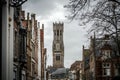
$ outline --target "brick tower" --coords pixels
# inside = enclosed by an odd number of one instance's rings
[[[62,23],[53,23],[53,47],[52,45],[53,53],[53,67],[56,68],[63,68],[64,66],[64,49],[63,36],[64,26],[63,28],[64,24]]]

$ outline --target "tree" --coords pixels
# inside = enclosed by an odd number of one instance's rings
[[[116,44],[116,47],[120,55],[120,1],[118,0],[69,0],[69,1],[68,5],[65,5],[65,9],[66,7],[69,11],[70,9],[70,14],[66,17],[71,20],[76,19],[80,19],[80,24],[82,24],[86,25],[86,24],[91,22],[92,23],[93,23],[92,27],[90,27],[90,29],[88,33],[95,32],[97,32],[99,36],[100,35],[109,34],[114,40]]]
[[[71,13],[70,17],[73,18],[77,15],[80,15],[78,14],[82,12],[81,11],[88,7],[92,7],[90,6],[93,5],[93,2],[96,6],[96,2],[100,3],[99,2],[105,3],[108,2],[112,2],[117,4],[120,5],[120,1],[118,0],[101,0],[103,1],[99,0],[69,0],[69,1],[68,5],[66,5],[63,7],[70,9],[70,10],[72,14]]]
[[[117,52],[114,52],[119,54],[118,56],[116,56],[118,59],[118,63],[120,59],[120,56],[120,0],[69,0],[69,1],[68,5],[65,5],[65,9],[66,7],[70,12],[71,13],[67,16],[69,20],[78,19],[80,23],[81,24],[86,25],[88,23],[93,23],[93,24],[90,28],[88,32],[88,33],[95,32],[99,35],[109,34],[112,39],[113,39],[116,44],[115,51]],[[120,66],[119,62],[117,65]],[[120,74],[119,75],[120,77]]]

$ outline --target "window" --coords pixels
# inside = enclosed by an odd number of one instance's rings
[[[110,69],[108,68],[104,68],[103,71],[103,75],[108,76],[110,76]]]
[[[32,76],[34,76],[35,68],[35,63],[32,62]]]
[[[119,64],[114,64],[114,68],[115,76],[118,76],[120,74],[119,70],[120,72]]]
[[[57,30],[57,36],[59,36],[59,30]]]
[[[35,47],[33,43],[32,44],[32,57],[35,58]]]
[[[104,50],[102,53],[103,57],[102,55],[102,59],[107,59],[111,57],[110,54],[110,50]]]
[[[14,74],[13,79],[16,80],[17,76],[17,71],[14,70],[13,76]]]
[[[118,68],[116,68],[115,71],[115,76],[118,76],[119,74]]]
[[[25,77],[26,73],[23,69],[22,72],[21,77],[22,75],[21,79],[22,78],[21,80],[26,80],[26,75]]]
[[[55,37],[56,36],[56,32],[54,32]]]
[[[22,80],[26,80],[26,78],[24,74],[22,74]]]
[[[62,35],[62,31],[60,29],[60,35]]]
[[[60,59],[60,54],[56,54],[56,60],[59,61]]]
[[[110,71],[110,63],[104,63],[102,64],[103,72],[103,76],[110,76],[111,72]]]
[[[14,43],[15,41],[14,48],[15,46],[14,51],[14,55],[17,56],[17,55],[18,51],[17,53],[18,49],[17,47],[18,41],[17,43],[18,40],[17,39],[18,35],[17,37],[17,32],[15,30],[14,35]]]

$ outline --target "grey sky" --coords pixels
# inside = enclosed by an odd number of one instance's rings
[[[23,10],[27,11],[25,12],[35,13],[36,15],[37,20],[41,23],[39,24],[44,24],[45,30],[45,46],[47,49],[47,65],[52,65],[52,49],[53,33],[53,22],[64,22],[64,44],[65,52],[64,50],[65,58],[64,63],[65,67],[68,67],[69,68],[72,63],[76,60],[81,60],[82,58],[82,45],[86,45],[88,43],[87,39],[85,35],[87,34],[85,29],[83,29],[83,26],[79,26],[77,21],[74,21],[70,23],[69,22],[65,17],[66,16],[68,12],[62,7],[69,2],[67,1],[69,0],[28,0],[23,6]]]

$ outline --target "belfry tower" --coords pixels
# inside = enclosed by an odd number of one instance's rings
[[[64,66],[64,49],[63,36],[64,26],[63,28],[64,24],[62,23],[53,23],[53,47],[52,45],[53,53],[53,67],[56,68],[63,68]]]

